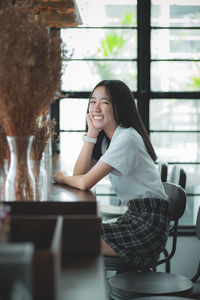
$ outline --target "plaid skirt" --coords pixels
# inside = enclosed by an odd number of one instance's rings
[[[127,212],[118,218],[116,222],[110,223],[101,223],[101,235],[104,240],[124,261],[141,270],[153,266],[158,259],[160,254],[165,247],[169,232],[168,203],[166,200],[155,198],[147,198],[143,199],[137,199],[129,201]]]

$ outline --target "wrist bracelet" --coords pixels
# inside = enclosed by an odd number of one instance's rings
[[[85,134],[82,135],[82,140],[85,142],[89,142],[95,144],[96,144],[97,140],[97,138],[91,138],[89,137]]]

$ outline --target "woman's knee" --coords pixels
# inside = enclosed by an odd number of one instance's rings
[[[105,242],[103,238],[101,238],[101,252],[103,255],[114,256],[118,256],[118,254]]]

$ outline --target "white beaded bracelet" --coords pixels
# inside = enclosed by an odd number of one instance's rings
[[[82,135],[82,140],[85,142],[89,142],[95,144],[96,144],[97,140],[97,138],[91,138],[89,137],[85,134]]]

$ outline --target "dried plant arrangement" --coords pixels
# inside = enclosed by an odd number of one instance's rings
[[[34,137],[32,145],[31,154],[31,159],[37,161],[43,160],[42,159],[42,157],[50,138],[51,138],[53,142],[54,139],[56,134],[55,129],[56,122],[55,119],[50,120],[46,112],[44,112],[35,122],[33,134]]]
[[[36,200],[45,200],[42,197],[40,189],[40,169],[43,156],[43,152],[44,153],[48,143],[51,138],[54,139],[55,134],[56,136],[55,127],[56,123],[55,119],[50,120],[48,115],[48,111],[45,111],[35,122],[33,136],[34,136],[31,151],[31,158],[33,167],[33,171],[35,179],[36,185]],[[43,190],[44,189],[48,187],[43,186]]]
[[[59,37],[47,28],[34,21],[34,8],[32,0],[20,0],[16,1],[8,0],[0,0],[0,102],[0,117],[4,125],[6,135],[14,137],[27,137],[33,135],[34,131],[35,121],[41,114],[42,111],[48,109],[54,98],[56,91],[60,90],[61,54],[61,41]],[[27,164],[21,164],[18,159],[16,168],[17,172],[14,187],[13,199],[5,199],[8,200],[27,201],[34,200],[34,187],[32,187]],[[26,139],[16,139],[15,151],[15,155],[25,162],[26,158],[26,151],[28,144]],[[27,189],[23,188],[27,185]]]
[[[7,135],[16,136],[27,136],[33,134],[34,124],[37,117],[46,109],[47,109],[53,100],[56,92],[60,87],[61,57],[61,42],[60,38],[50,33],[49,29],[34,22],[30,14],[33,4],[32,0],[18,0],[14,6],[11,1],[1,0],[0,21],[0,47],[0,115],[5,125]]]

